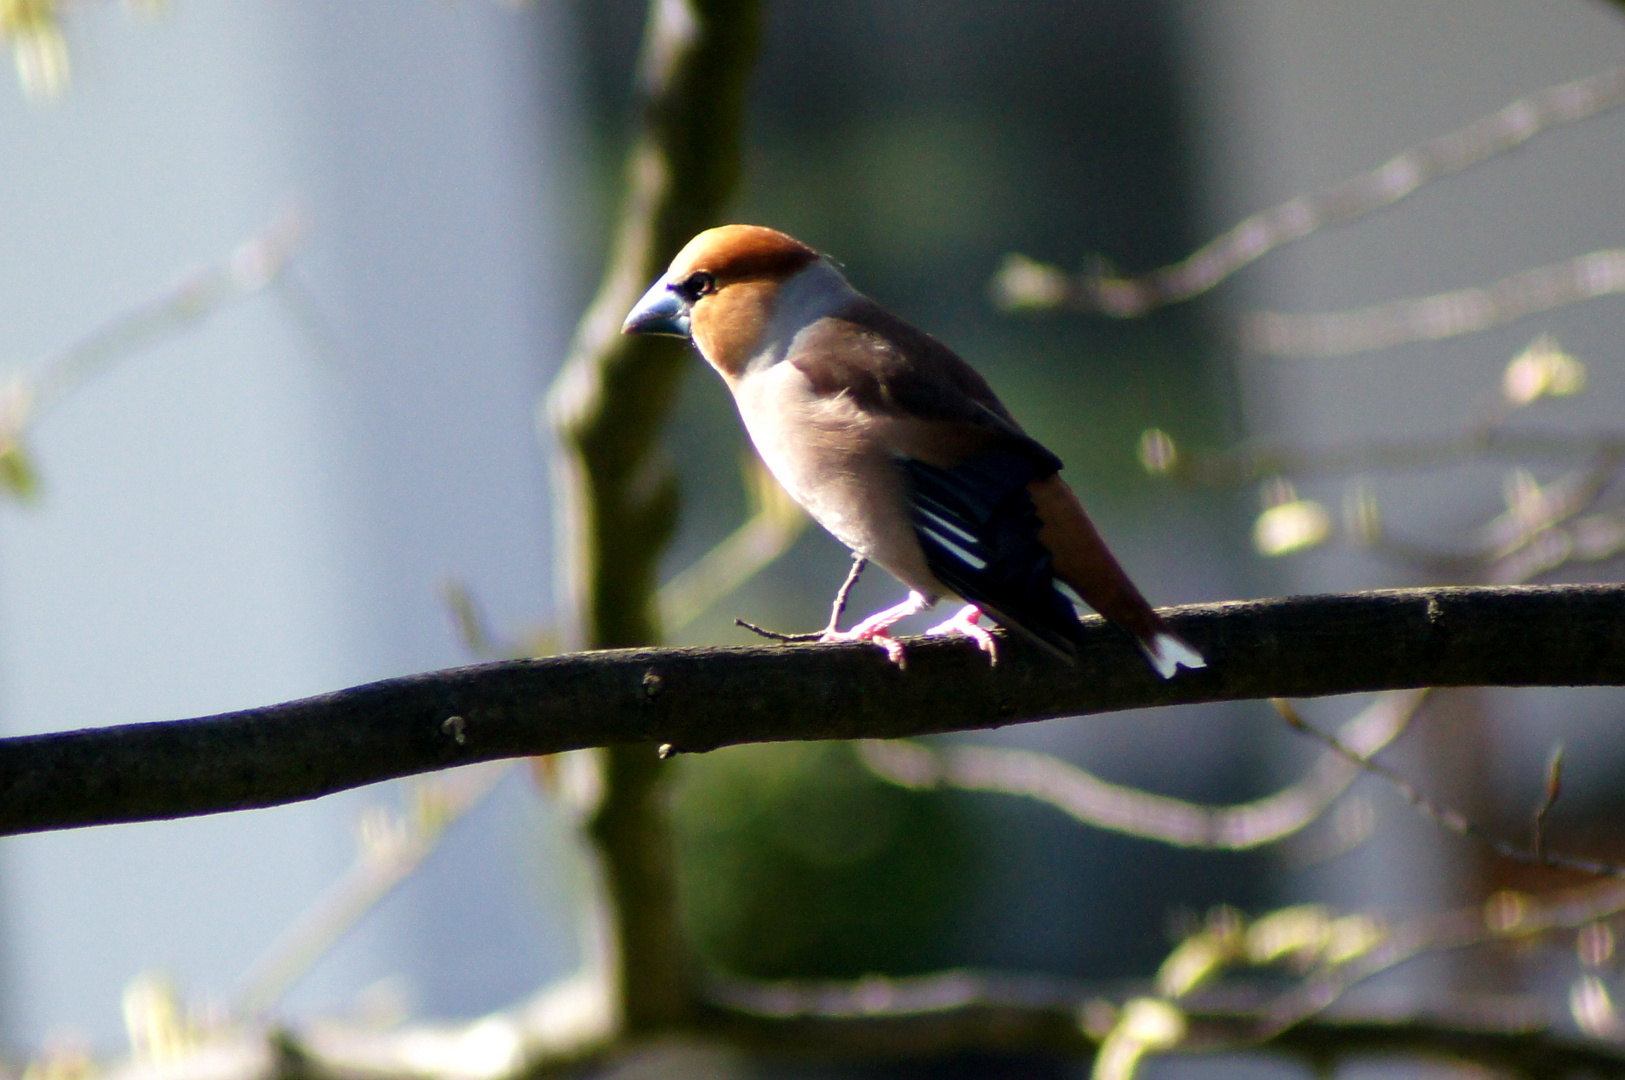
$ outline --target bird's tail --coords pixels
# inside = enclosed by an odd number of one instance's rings
[[[1131,635],[1160,677],[1170,680],[1181,666],[1194,670],[1207,666],[1199,651],[1172,633],[1121,568],[1073,493],[1057,475],[1028,484],[1044,526],[1039,539],[1052,554],[1054,573],[1075,591],[1084,602]]]

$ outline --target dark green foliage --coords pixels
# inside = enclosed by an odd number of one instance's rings
[[[845,743],[780,744],[736,748],[686,760],[678,790],[679,892],[686,932],[705,960],[731,972],[762,977],[856,977],[871,973],[904,974],[926,971],[951,962],[947,949],[977,858],[962,799],[947,793],[908,791],[880,782],[865,770]]]

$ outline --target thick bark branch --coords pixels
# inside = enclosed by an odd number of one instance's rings
[[[1069,667],[1005,638],[996,668],[968,642],[933,640],[910,643],[907,670],[899,670],[869,645],[801,645],[731,648],[616,650],[483,665],[387,680],[305,700],[193,720],[140,724],[0,740],[0,833],[169,818],[294,802],[377,781],[477,761],[615,744],[666,743],[691,752],[748,742],[912,736],[1151,706],[1272,697],[1304,697],[1422,686],[1625,685],[1625,585],[1414,589],[1191,606],[1166,612],[1177,629],[1207,655],[1210,667],[1161,682],[1120,632],[1095,618],[1077,666]]]

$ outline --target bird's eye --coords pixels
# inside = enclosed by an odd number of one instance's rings
[[[676,291],[687,301],[691,303],[704,296],[716,291],[716,284],[714,275],[707,271],[695,271],[676,287]]]

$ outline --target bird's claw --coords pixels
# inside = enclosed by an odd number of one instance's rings
[[[906,660],[903,644],[891,635],[886,627],[865,627],[861,625],[848,631],[828,629],[817,639],[823,643],[863,641],[871,643],[884,651],[888,659],[900,669],[906,669]]]
[[[889,660],[901,669],[906,667],[903,644],[890,634],[889,629],[895,623],[930,607],[933,602],[916,590],[912,590],[902,603],[868,617],[849,630],[840,632],[832,625],[824,631],[819,640],[825,642],[868,641],[882,649]]]
[[[926,630],[925,634],[929,636],[941,636],[959,634],[971,638],[981,650],[988,654],[990,666],[995,666],[998,661],[997,642],[991,633],[978,623],[982,613],[975,605],[967,605],[947,620]]]

